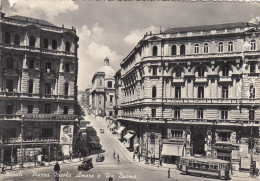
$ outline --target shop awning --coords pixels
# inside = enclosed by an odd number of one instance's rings
[[[183,150],[183,145],[167,144],[163,144],[162,155],[177,156],[182,156]]]
[[[86,127],[81,127],[80,129],[80,133],[86,133]]]
[[[124,127],[120,127],[117,131],[117,133],[121,134],[121,132],[126,128]]]
[[[133,145],[135,146],[133,147],[138,147],[140,145],[137,143]]]
[[[110,128],[115,128],[116,126],[114,123],[110,125]]]
[[[134,134],[128,133],[123,137],[128,140],[129,139],[134,136]]]

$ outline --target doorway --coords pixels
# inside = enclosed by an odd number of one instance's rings
[[[197,134],[192,138],[193,146],[193,155],[197,154],[202,155],[206,154],[205,153],[205,136],[202,134]]]

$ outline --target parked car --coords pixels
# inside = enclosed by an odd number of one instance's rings
[[[100,129],[100,133],[104,133],[104,129]]]
[[[80,163],[82,164],[78,166],[78,170],[90,170],[88,169],[93,168],[92,158],[84,158],[82,163]]]
[[[96,157],[96,162],[103,162],[105,158],[103,154],[98,154],[97,159]]]

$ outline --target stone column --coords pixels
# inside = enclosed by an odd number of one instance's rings
[[[191,133],[190,128],[189,128],[185,130],[186,136],[186,156],[191,156]]]
[[[208,98],[211,98],[212,97],[211,92],[211,88],[212,84],[211,86],[212,81],[210,77],[208,84]]]
[[[191,98],[194,98],[194,79],[191,79]]]
[[[232,98],[236,98],[236,79],[233,79],[233,84],[232,91],[233,89],[232,93],[232,97],[230,96]]]
[[[215,79],[215,98],[218,98],[218,86],[217,79]]]
[[[211,145],[212,141],[212,133],[211,129],[207,129],[207,138],[206,139],[207,141],[206,146],[207,144],[206,148],[207,146],[206,155],[208,156],[212,156],[212,143]]]

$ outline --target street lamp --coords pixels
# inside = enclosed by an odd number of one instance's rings
[[[24,117],[25,117],[23,113],[22,117],[21,128],[21,160],[20,167],[23,168],[23,153],[24,155],[23,150],[23,133],[24,121]]]
[[[147,136],[146,143],[146,149],[147,147],[146,151],[145,162],[145,164],[149,164],[148,157],[148,126],[149,128],[148,122],[149,124],[148,116],[146,116],[147,123],[146,126],[146,132]]]

